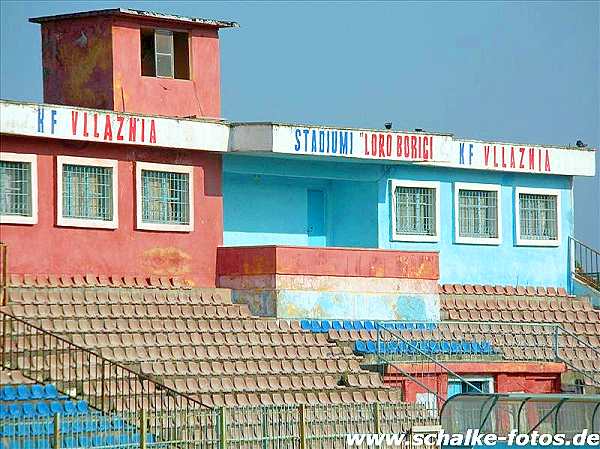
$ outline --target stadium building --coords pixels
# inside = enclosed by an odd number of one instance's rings
[[[595,151],[587,148],[474,140],[426,130],[361,129],[274,123],[231,123],[220,118],[219,29],[237,27],[236,23],[120,9],[113,9],[30,19],[41,25],[44,103],[0,101],[0,201],[3,279],[2,419],[8,427],[27,421],[29,432],[0,435],[17,448],[45,446],[47,438],[34,432],[34,424],[57,422],[55,416],[80,416],[83,427],[63,432],[78,445],[103,434],[96,446],[167,440],[183,432],[205,442],[239,437],[283,427],[283,420],[306,438],[311,431],[335,425],[320,414],[348,412],[348,422],[387,426],[433,424],[447,398],[460,393],[592,393],[600,384],[600,314],[589,299],[599,292],[599,251],[573,239],[573,177],[595,175]],[[196,410],[194,425],[174,418],[145,428],[146,413],[173,413]],[[229,430],[228,422],[245,424]]]

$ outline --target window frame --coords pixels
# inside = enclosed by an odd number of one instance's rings
[[[154,28],[154,48],[155,70],[155,77],[165,79],[175,79],[175,58],[174,37],[174,33],[172,30],[160,28]],[[166,76],[158,75],[158,55],[169,55],[171,63],[170,65],[171,71],[171,76]],[[158,51],[157,40],[157,36],[159,34],[171,37],[170,38],[171,46],[171,54],[163,53]]]
[[[118,198],[119,194],[118,185],[118,160],[67,156],[56,156],[57,184],[57,226],[106,229],[118,229]],[[105,220],[82,218],[65,217],[63,214],[63,167],[65,164],[108,168],[112,169],[112,209],[113,213],[112,220]]]
[[[467,375],[465,376],[461,376],[461,378],[449,376],[448,381],[447,389],[449,389],[449,385],[451,382],[456,383],[464,384],[466,381],[470,383],[475,382],[487,383],[488,385],[489,392],[483,394],[491,394],[495,393],[494,384],[495,384],[495,380],[494,376],[481,376],[475,375],[471,376]]]
[[[391,187],[390,193],[391,197],[391,241],[420,242],[439,242],[440,238],[440,181],[427,181],[397,180],[393,179],[390,183]],[[398,187],[406,187],[427,188],[435,190],[435,235],[404,234],[396,232],[396,199],[395,192]]]
[[[476,183],[454,182],[454,211],[455,243],[462,244],[487,245],[500,245],[502,242],[502,186],[498,184]],[[460,190],[481,191],[487,191],[496,192],[497,196],[497,230],[498,236],[494,238],[482,237],[464,237],[460,236],[460,223],[459,194]]]
[[[194,166],[188,165],[177,165],[143,162],[136,161],[135,165],[136,187],[136,229],[169,232],[194,232]],[[189,212],[189,224],[148,223],[143,221],[142,206],[143,208],[143,197],[142,170],[155,171],[171,173],[179,173],[188,174],[188,190]]]
[[[13,162],[30,163],[31,170],[30,174],[31,210],[31,216],[8,215],[4,214],[0,216],[0,224],[23,224],[32,225],[38,223],[38,186],[37,163],[37,155],[29,153],[15,153],[0,151],[0,161]]]
[[[553,247],[560,246],[562,234],[561,223],[561,193],[560,189],[521,187],[515,187],[515,221],[516,243],[517,246],[542,246]],[[548,195],[556,197],[557,233],[557,240],[526,239],[521,237],[520,208],[521,203],[520,196],[521,193],[526,194]]]

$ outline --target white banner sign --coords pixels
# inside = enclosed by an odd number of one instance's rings
[[[420,133],[413,133],[308,127],[297,127],[289,125],[273,125],[272,152],[277,153],[304,155],[328,158],[352,158],[373,160],[385,162],[410,162],[435,166],[484,170],[507,171],[557,175],[572,175],[595,176],[595,152],[587,149],[564,148],[475,141],[454,139],[451,135]],[[243,149],[243,142],[239,142],[236,151],[252,151],[252,148]],[[254,126],[250,124],[241,126]]]
[[[0,106],[0,133],[62,139],[79,140],[123,144],[142,145],[222,152],[228,150],[229,126],[224,124],[183,119],[147,116],[53,105],[16,103],[1,101]]]

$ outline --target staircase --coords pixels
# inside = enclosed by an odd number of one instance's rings
[[[582,283],[592,288],[600,293],[600,251],[590,247],[570,236],[569,242],[570,246],[571,270],[573,277]]]

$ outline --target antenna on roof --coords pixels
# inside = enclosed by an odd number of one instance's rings
[[[384,125],[386,130],[390,130],[392,127],[392,122],[386,122]]]

